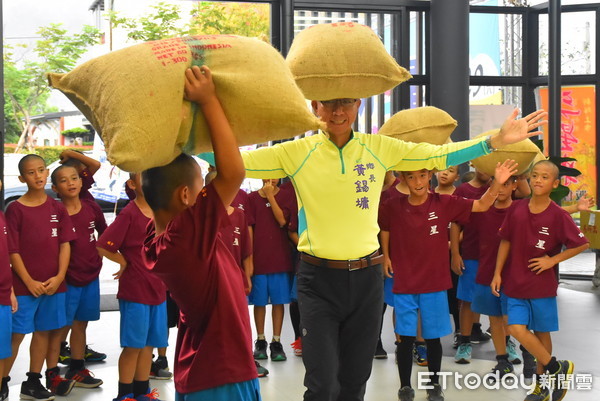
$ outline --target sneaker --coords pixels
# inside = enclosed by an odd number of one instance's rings
[[[30,400],[46,401],[55,400],[55,395],[44,387],[39,380],[31,382],[27,381],[22,382],[20,396],[21,399]]]
[[[388,357],[387,353],[383,347],[381,340],[379,340],[377,344],[376,350],[374,356],[375,359],[387,359]]]
[[[521,347],[522,354],[523,358],[523,374],[526,384],[532,384],[533,376],[537,369],[537,363],[535,357],[530,353],[523,347]]]
[[[509,339],[508,344],[507,342],[506,348],[508,355],[508,359],[511,364],[516,365],[521,364],[522,362],[516,349],[516,345],[512,339]]]
[[[287,360],[287,358],[282,345],[279,341],[274,341],[269,344],[271,360],[274,361],[283,361]]]
[[[58,371],[58,367],[56,370],[48,370],[46,374],[46,386],[50,391],[56,395],[63,396],[68,395],[71,391],[75,384],[75,381],[67,379],[61,376]]]
[[[457,349],[459,345],[460,341],[460,332],[456,332],[454,333],[453,344],[453,349]]]
[[[427,350],[426,345],[422,344],[413,344],[413,360],[417,365],[422,366],[426,366],[428,365],[427,356]]]
[[[64,365],[69,365],[71,360],[71,352],[67,342],[61,342],[59,357],[59,363],[63,364]]]
[[[472,349],[472,345],[469,343],[462,343],[464,344],[460,344],[457,350],[455,357],[455,362],[459,364],[467,364],[471,362]]]
[[[0,401],[4,401],[8,400],[9,391],[8,384],[9,380],[10,382],[10,376],[5,377],[7,378],[1,378],[2,382],[0,390]]]
[[[108,357],[105,353],[101,353],[96,351],[92,349],[87,345],[86,345],[84,357],[86,362],[99,362],[104,360]]]
[[[301,337],[298,337],[294,342],[290,344],[292,347],[294,351],[294,355],[297,356],[301,357],[302,355],[302,341]]]
[[[512,364],[508,360],[503,358],[499,359],[497,357],[497,362],[496,366],[492,370],[489,379],[493,384],[496,380],[497,376],[500,380],[504,376],[510,373],[514,373],[514,368]]]
[[[554,383],[554,388],[552,391],[552,401],[561,401],[565,396],[569,387],[573,385],[573,377],[574,365],[572,361],[566,360],[557,361],[560,366],[559,370],[551,375],[554,379],[549,382]]]
[[[269,373],[269,371],[264,367],[258,363],[259,362],[255,360],[255,362],[257,370],[258,377],[266,377]]]
[[[133,393],[129,394],[113,399],[113,401],[136,401],[134,397],[133,399]]]
[[[406,386],[401,388],[398,392],[398,400],[401,401],[413,401],[415,396],[415,390],[410,387]]]
[[[473,343],[477,344],[489,341],[491,338],[491,336],[489,336],[481,330],[481,324],[477,323],[474,323],[470,338],[471,343]]]
[[[432,389],[428,389],[426,390],[427,394],[427,400],[430,401],[444,401],[444,397],[441,386],[438,384],[433,384],[433,388]]]
[[[527,395],[524,401],[549,401],[550,397],[550,393],[547,387],[541,387],[539,381],[537,381],[535,386],[533,390]]]
[[[268,359],[267,354],[267,349],[268,343],[264,340],[256,340],[255,343],[255,347],[253,355],[255,360],[263,360]]]
[[[94,377],[92,373],[88,369],[84,369],[77,371],[69,369],[65,374],[65,378],[71,380],[75,382],[74,387],[90,388],[94,388],[98,387],[103,384],[102,380]]]
[[[135,399],[135,401],[162,401],[158,398],[159,394],[158,391],[155,387],[153,390],[148,389],[148,393],[144,395],[138,395]]]
[[[169,371],[168,361],[166,356],[158,356],[154,362],[159,369],[163,369],[164,370]]]
[[[164,380],[168,380],[172,378],[173,374],[167,369],[160,368],[156,361],[151,362],[151,368],[149,378],[151,379]]]

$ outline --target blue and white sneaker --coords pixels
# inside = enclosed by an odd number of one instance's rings
[[[457,350],[455,357],[455,362],[459,364],[468,364],[471,362],[472,352],[472,347],[471,343],[463,343],[461,344],[460,344]]]
[[[508,359],[511,364],[516,365],[521,364],[522,362],[518,353],[517,354],[516,345],[512,339],[509,339],[506,346],[506,350],[508,355]]]

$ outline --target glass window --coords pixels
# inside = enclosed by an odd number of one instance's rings
[[[425,44],[426,32],[426,14],[423,12],[410,12],[410,67],[409,71],[413,74],[425,75],[426,71],[426,48]]]
[[[522,108],[522,87],[518,86],[470,86],[469,91],[470,105],[510,105],[515,107]]]

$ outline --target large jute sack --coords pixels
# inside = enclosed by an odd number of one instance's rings
[[[515,160],[518,164],[518,168],[517,175],[522,174],[528,170],[533,160],[540,154],[539,149],[529,138],[524,140],[504,147],[489,154],[472,160],[473,165],[479,170],[489,175],[494,175],[495,169],[498,162],[503,162],[508,159]],[[500,129],[495,129],[482,133],[476,137],[481,137],[491,135],[498,133]]]
[[[451,134],[457,126],[457,122],[446,112],[438,108],[431,106],[406,109],[398,112],[391,117],[379,130],[379,134],[389,136],[406,141],[418,143],[424,142],[439,145],[445,144],[449,139]]]
[[[109,161],[127,171],[141,171],[148,168],[167,164],[183,151],[195,153],[211,150],[208,128],[203,115],[194,104],[184,100],[184,71],[192,65],[207,65],[212,71],[217,93],[240,146],[293,137],[301,133],[320,128],[320,122],[309,110],[304,99],[282,57],[272,46],[259,40],[231,35],[213,35],[177,38],[143,43],[110,53],[89,61],[66,74],[49,74],[50,85],[62,91],[86,116],[100,134],[106,146]]]
[[[352,22],[321,24],[312,26],[297,34],[286,57],[286,61],[298,85],[308,100],[328,100],[340,98],[364,98],[382,93],[411,78],[411,74],[397,63],[386,50],[381,40],[370,27]]]

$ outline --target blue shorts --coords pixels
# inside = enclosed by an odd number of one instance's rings
[[[7,358],[12,356],[11,344],[12,330],[12,307],[9,305],[0,305],[0,360]]]
[[[228,384],[196,392],[184,394],[176,392],[176,401],[261,401],[260,388],[258,379],[253,379],[248,381]]]
[[[475,286],[471,308],[473,312],[489,316],[500,316],[507,315],[507,297],[501,291],[500,297],[496,297],[492,292],[490,286],[487,286],[476,283]]]
[[[157,348],[168,347],[168,329],[167,324],[166,301],[158,305],[149,305],[133,302],[123,300],[119,300],[120,316],[120,339],[121,347],[142,348],[148,346]]]
[[[394,307],[394,296],[393,292],[392,292],[394,279],[392,278],[385,277],[384,280],[384,303],[392,307]]]
[[[394,302],[396,321],[395,333],[404,336],[417,336],[418,315],[420,311],[422,334],[423,338],[428,339],[434,339],[443,337],[453,332],[451,323],[446,290],[437,292],[420,294],[394,294]]]
[[[297,301],[298,297],[297,296],[297,277],[295,273],[293,276],[293,278],[290,293],[290,297],[291,301]]]
[[[508,325],[526,325],[531,330],[538,332],[550,332],[559,330],[558,310],[556,297],[541,298],[535,299],[523,299],[507,297]]]
[[[45,331],[58,329],[66,326],[66,309],[65,302],[66,296],[64,292],[51,295],[42,295],[36,298],[32,295],[27,295],[17,296],[17,299],[19,307],[17,311],[13,314],[12,329],[14,333],[27,334],[37,331]]]
[[[96,321],[100,319],[100,299],[99,280],[98,278],[86,286],[79,287],[67,284],[66,301],[66,315],[67,325],[72,325],[74,320],[81,321]]]
[[[464,269],[461,276],[459,276],[457,290],[457,298],[463,301],[468,302],[472,302],[473,298],[476,281],[475,281],[479,264],[478,260],[464,260]]]
[[[289,304],[291,300],[290,298],[291,284],[290,273],[274,273],[272,274],[266,274],[254,275],[252,278],[252,290],[249,296],[249,303],[258,306],[265,306],[268,304],[276,305],[283,304]]]

